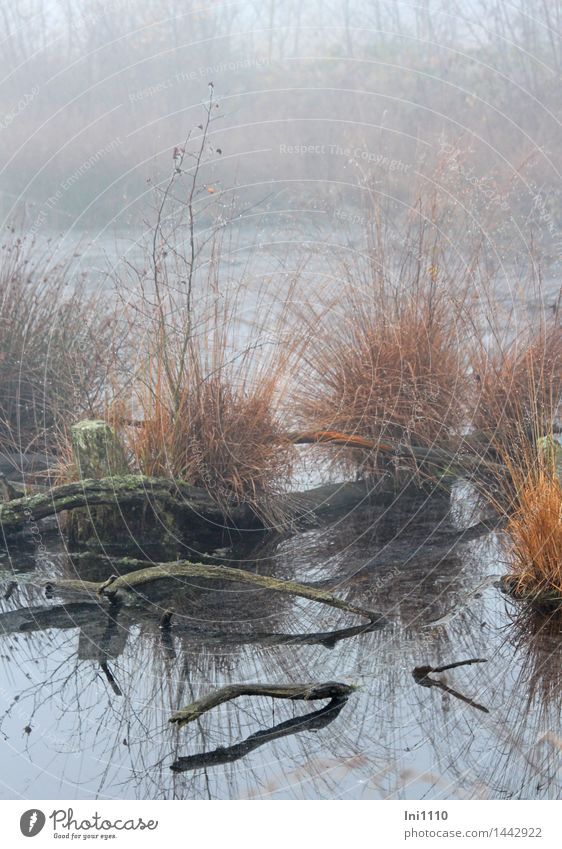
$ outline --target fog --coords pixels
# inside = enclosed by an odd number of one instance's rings
[[[99,233],[141,226],[149,209],[152,187],[171,173],[173,150],[198,128],[211,82],[217,106],[210,133],[211,150],[204,163],[203,181],[225,213],[283,215],[310,224],[321,220],[335,231],[361,224],[365,208],[381,203],[394,223],[415,202],[412,187],[421,180],[440,184],[447,218],[468,206],[476,230],[483,226],[497,249],[528,252],[530,233],[548,249],[548,260],[556,265],[559,245],[560,61],[560,3],[543,0],[500,0],[397,2],[271,0],[267,2],[180,2],[157,0],[80,3],[36,0],[1,4],[0,44],[1,160],[0,209],[4,223],[23,222],[33,235],[46,230]],[[201,209],[202,224],[210,214]]]

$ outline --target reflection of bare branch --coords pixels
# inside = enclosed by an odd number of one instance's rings
[[[123,696],[122,692],[117,683],[106,661],[100,661],[100,667],[104,673],[114,693],[118,696]]]

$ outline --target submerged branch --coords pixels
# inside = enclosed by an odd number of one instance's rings
[[[173,714],[169,721],[181,726],[198,719],[201,715],[219,705],[242,696],[261,696],[278,699],[299,700],[310,701],[324,699],[346,698],[358,688],[353,685],[349,685],[337,682],[328,682],[318,684],[274,685],[246,684],[228,685],[213,692]]]
[[[116,577],[112,580],[99,583],[71,579],[53,582],[49,585],[58,590],[74,590],[88,592],[95,592],[111,599],[116,597],[122,591],[137,590],[155,581],[185,578],[197,578],[251,584],[265,589],[292,594],[312,601],[316,601],[341,610],[364,617],[370,622],[384,623],[385,619],[378,613],[344,601],[325,591],[300,583],[278,579],[253,573],[246,570],[225,566],[177,561],[178,562],[156,564]],[[144,564],[144,561],[133,561],[124,557],[120,562],[124,565]]]
[[[228,747],[219,747],[211,751],[202,752],[194,755],[180,757],[171,764],[170,769],[176,772],[183,772],[231,763],[240,759],[256,749],[275,740],[304,731],[317,731],[327,726],[335,720],[347,702],[347,696],[334,697],[327,705],[316,711],[286,721],[267,729],[257,732],[241,742]]]

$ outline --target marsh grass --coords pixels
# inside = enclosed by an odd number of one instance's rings
[[[165,326],[166,340],[162,345],[160,318],[155,316],[154,334],[147,333],[148,348],[136,376],[133,404],[139,419],[136,425],[123,428],[123,435],[137,469],[145,474],[177,478],[206,489],[227,515],[231,504],[247,503],[265,523],[279,521],[273,506],[273,497],[289,485],[297,451],[285,436],[284,406],[301,338],[289,332],[287,305],[292,297],[292,286],[283,299],[274,299],[266,285],[255,289],[242,283],[224,292],[219,287],[220,252],[216,250],[206,271],[205,288],[199,292],[189,328]],[[170,377],[165,364],[175,350],[183,355],[184,363],[180,381]]]
[[[94,415],[103,405],[109,375],[121,340],[115,314],[105,299],[87,293],[87,280],[75,275],[71,261],[57,261],[53,248],[40,249],[34,241],[20,238],[13,228],[4,232],[0,258],[0,450],[7,452],[43,451],[56,452],[59,429],[82,417]]]
[[[529,323],[505,343],[495,335],[490,346],[480,339],[472,357],[472,371],[476,389],[471,424],[479,435],[482,452],[496,454],[511,468],[528,466],[530,448],[542,437],[550,433],[556,419],[562,394],[562,330],[557,311],[553,317],[533,325]]]
[[[335,294],[315,304],[307,304],[301,316],[310,342],[304,354],[303,376],[296,402],[297,419],[305,431],[335,431],[374,442],[375,448],[370,452],[344,449],[333,455],[336,464],[361,475],[376,475],[388,469],[388,459],[375,447],[389,441],[400,448],[401,464],[417,472],[422,471],[413,457],[408,462],[408,447],[448,443],[460,430],[466,415],[467,373],[466,349],[460,329],[463,312],[467,308],[469,268],[460,266],[442,251],[434,208],[415,208],[397,260],[378,217],[374,216],[370,227],[366,262],[342,265]]]
[[[512,475],[516,488],[516,497],[513,511],[508,520],[506,530],[509,559],[509,569],[514,594],[540,602],[562,601],[562,487],[555,470],[547,461],[539,460],[533,470],[527,470],[526,474],[512,470]]]
[[[530,323],[504,345],[496,337],[492,349],[481,346],[474,361],[474,373],[478,388],[473,417],[479,436],[482,456],[492,456],[500,461],[498,473],[491,476],[483,474],[479,482],[480,491],[506,519],[505,538],[508,568],[507,584],[516,596],[533,600],[537,604],[550,604],[562,598],[562,488],[559,476],[559,460],[560,448],[553,432],[562,393],[562,334],[556,313],[548,322]]]

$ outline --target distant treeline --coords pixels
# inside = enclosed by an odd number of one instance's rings
[[[443,186],[451,186],[456,202],[500,213],[517,228],[534,223],[543,236],[556,243],[559,200],[560,119],[562,92],[560,84],[562,3],[557,0],[471,0],[427,0],[414,6],[380,0],[270,0],[230,3],[167,0],[74,3],[69,0],[25,0],[16,4],[1,0],[1,152],[0,213],[9,218],[24,208],[30,230],[112,221],[121,226],[139,222],[145,211],[150,184],[170,173],[174,148],[183,142],[213,81],[219,106],[205,178],[211,192],[229,191],[235,183],[243,189],[237,194],[251,204],[264,199],[274,210],[324,206],[341,216],[342,205],[362,207],[366,189],[407,204],[413,174],[432,173],[441,159]]]

